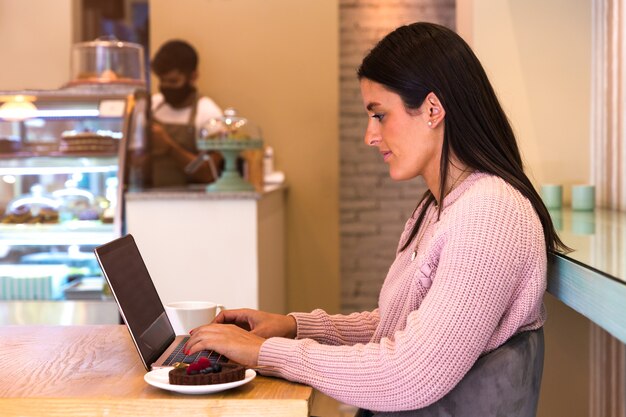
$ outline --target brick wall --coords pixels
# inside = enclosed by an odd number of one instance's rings
[[[417,200],[426,189],[421,179],[404,182],[394,182],[389,178],[387,165],[383,162],[376,149],[366,146],[363,141],[367,118],[362,104],[356,70],[365,54],[385,35],[400,25],[416,21],[428,21],[455,28],[455,0],[340,0],[340,210],[342,302],[342,312],[369,310],[377,305],[378,294],[389,267],[394,258],[399,237],[405,222],[415,207]]]

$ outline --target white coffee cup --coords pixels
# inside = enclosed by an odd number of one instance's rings
[[[225,309],[223,305],[207,301],[182,301],[178,302],[171,302],[164,305],[166,312],[174,330],[177,335],[186,335],[194,328],[210,323],[218,313],[217,308],[221,311]]]

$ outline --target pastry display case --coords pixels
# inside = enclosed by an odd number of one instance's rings
[[[145,165],[146,126],[149,97],[144,89],[120,85],[82,85],[51,91],[0,92],[0,300],[91,300],[106,297],[106,287],[93,253],[95,247],[125,233],[124,213],[124,193],[126,189],[141,188],[147,179],[143,174],[149,171]]]

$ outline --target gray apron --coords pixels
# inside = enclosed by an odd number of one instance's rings
[[[178,186],[188,184],[189,180],[182,167],[177,164],[174,158],[170,155],[157,152],[153,148],[152,159],[152,185],[156,187],[165,186]],[[155,117],[155,120],[161,124],[166,132],[175,142],[188,151],[197,154],[195,120],[197,111],[198,100],[196,96],[189,118],[186,124],[172,123],[164,123],[160,121]],[[166,102],[164,101],[155,108],[154,113]]]

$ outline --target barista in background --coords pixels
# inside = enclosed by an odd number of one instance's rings
[[[171,40],[162,45],[152,60],[152,70],[159,80],[159,93],[152,95],[152,127],[151,132],[152,182],[153,186],[168,186],[185,185],[191,183],[206,183],[213,182],[222,164],[221,153],[209,152],[211,158],[203,163],[194,172],[187,174],[184,169],[199,156],[196,144],[196,136],[200,129],[211,119],[222,115],[221,109],[209,98],[198,94],[195,84],[198,78],[198,56],[194,48],[185,41]]]

